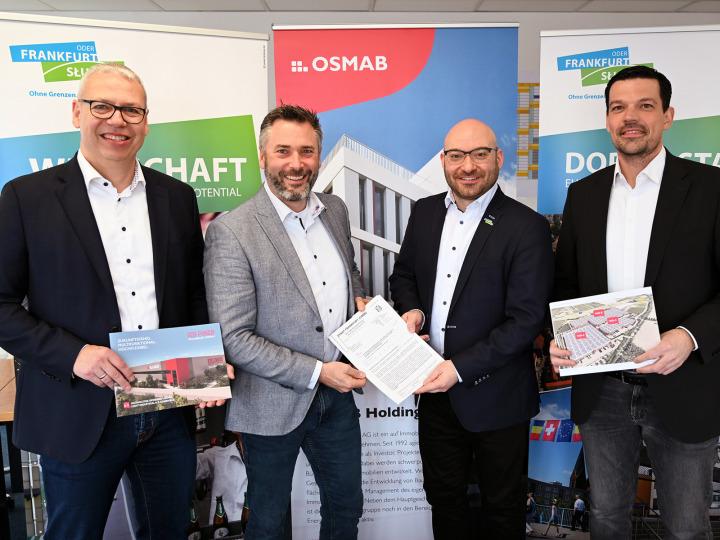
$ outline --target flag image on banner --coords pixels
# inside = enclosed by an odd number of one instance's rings
[[[549,420],[545,422],[545,426],[542,439],[543,441],[554,442],[556,436],[560,421],[558,420]]]
[[[571,388],[540,392],[540,409],[538,415],[531,420],[530,424],[528,472],[528,490],[542,493],[545,489],[554,490],[557,485],[576,488],[582,491],[586,475],[579,430],[571,418]],[[532,436],[536,425],[540,433],[536,438]]]
[[[542,420],[533,420],[530,433],[530,440],[539,440],[541,435],[543,431],[544,423],[546,423]]]
[[[574,423],[572,420],[566,419],[568,420],[561,420],[559,426],[555,442],[571,442],[572,435]]]

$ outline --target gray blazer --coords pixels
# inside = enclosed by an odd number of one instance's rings
[[[226,426],[229,430],[264,435],[283,435],[295,429],[305,417],[317,389],[307,389],[318,359],[324,362],[324,331],[319,311],[303,267],[287,233],[265,189],[261,188],[255,196],[239,207],[210,223],[205,240],[204,271],[210,320],[221,324],[226,358],[236,369],[236,377],[232,384],[232,399],[228,404]],[[335,244],[345,264],[348,281],[348,315],[355,312],[354,296],[363,296],[359,272],[355,264],[347,208],[338,196],[317,193],[326,208],[320,218]]]

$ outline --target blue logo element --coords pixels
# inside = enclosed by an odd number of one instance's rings
[[[629,49],[627,46],[616,48],[589,52],[559,57],[557,59],[557,71],[576,70],[590,68],[602,68],[629,65]]]
[[[85,42],[76,42],[19,45],[9,45],[12,62],[97,62],[97,52],[94,40]]]

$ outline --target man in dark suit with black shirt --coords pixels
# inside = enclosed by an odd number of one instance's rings
[[[634,359],[639,362],[656,357],[654,364],[631,371],[573,376],[572,417],[580,426],[592,492],[591,524],[593,540],[629,538],[641,444],[645,445],[655,473],[660,513],[670,539],[710,538],[708,513],[712,492],[712,473],[720,427],[720,192],[720,169],[675,157],[663,147],[663,132],[671,126],[675,111],[670,107],[671,85],[666,77],[650,67],[634,66],[618,72],[606,85],[606,126],[618,154],[618,162],[572,185],[568,192],[556,257],[555,298],[564,299],[652,286],[661,339],[660,344]],[[552,344],[550,350],[554,367],[574,365],[569,352]]]
[[[441,158],[449,192],[416,201],[390,283],[394,303],[411,330],[429,334],[430,345],[447,359],[433,371],[419,391],[419,438],[427,499],[431,506],[434,538],[459,540],[471,538],[471,520],[466,488],[474,470],[482,493],[483,538],[524,538],[529,419],[538,412],[538,393],[532,354],[532,343],[542,326],[552,283],[552,255],[548,222],[535,212],[504,195],[496,184],[504,159],[492,129],[480,121],[468,118],[455,125],[447,134]]]
[[[184,537],[195,474],[195,445],[186,415],[194,416],[192,409],[176,409],[116,418],[113,388],[116,384],[128,390],[133,371],[108,346],[110,332],[171,327],[208,322],[202,273],[203,243],[195,194],[189,186],[139,164],[136,157],[148,132],[146,92],[137,75],[124,66],[98,65],[87,72],[72,107],[73,126],[80,129],[80,150],[69,162],[8,182],[0,196],[0,229],[4,233],[0,249],[0,345],[19,359],[13,440],[16,446],[40,454],[48,512],[45,540],[98,539],[102,534],[117,485],[124,473],[130,489],[130,507],[136,539]]]

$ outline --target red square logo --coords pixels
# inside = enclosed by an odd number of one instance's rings
[[[123,404],[123,408],[126,409],[130,409],[131,407],[131,403],[129,401],[125,401]]]
[[[587,336],[586,332],[576,332],[575,335],[575,339],[580,340],[588,339],[587,338]]]
[[[594,311],[593,309],[592,315],[595,317],[604,317],[605,311],[604,309],[595,309]]]
[[[615,316],[613,317],[608,317],[607,322],[609,324],[618,324],[619,322],[619,318]]]

